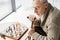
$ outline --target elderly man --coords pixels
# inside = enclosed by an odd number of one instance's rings
[[[34,12],[39,16],[39,19],[37,19],[37,18],[34,20],[35,16],[29,16],[29,20],[33,22],[32,26],[33,28],[31,28],[31,30],[29,31],[29,34],[31,36],[32,40],[60,40],[60,11],[58,9],[52,6],[50,3],[49,4],[47,0],[33,0],[33,7],[34,7]],[[42,28],[44,32],[47,34],[47,36],[40,35],[39,33],[35,31],[34,27],[35,28],[35,26],[38,26]],[[39,31],[41,31],[40,29]],[[34,21],[34,22],[33,21]],[[39,23],[40,22],[40,23]]]

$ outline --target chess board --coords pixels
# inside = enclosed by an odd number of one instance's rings
[[[26,33],[28,29],[24,24],[18,23],[14,23],[10,25],[9,26],[5,31],[7,32],[4,34],[0,33],[0,36],[2,36],[2,38],[6,37],[18,40]]]

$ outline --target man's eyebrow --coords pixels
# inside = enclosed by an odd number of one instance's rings
[[[39,7],[41,6],[37,6],[35,7]],[[34,6],[33,8],[35,8]]]

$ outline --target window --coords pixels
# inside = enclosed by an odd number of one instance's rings
[[[16,9],[20,8],[22,6],[21,1],[23,0],[15,0]]]
[[[12,12],[11,0],[0,0],[0,20],[6,16],[8,14]]]

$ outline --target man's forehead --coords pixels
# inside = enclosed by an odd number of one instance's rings
[[[41,5],[40,0],[37,0],[33,2],[33,6],[40,6]]]
[[[34,0],[33,3],[33,4],[37,4],[37,5],[41,4],[40,0]]]
[[[40,2],[40,0],[35,0],[32,2]]]
[[[40,1],[38,0],[32,0],[35,1]]]

